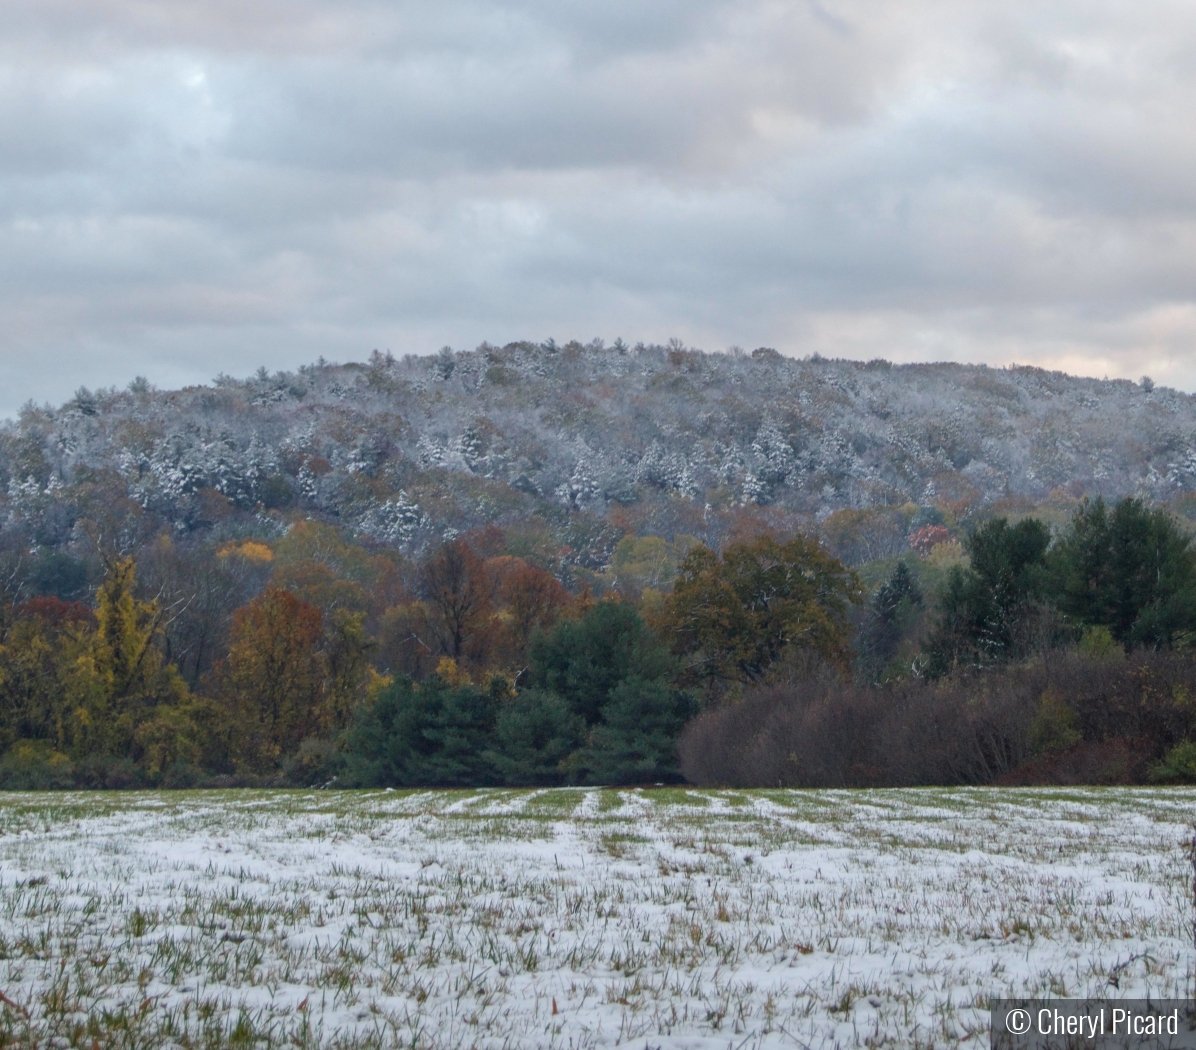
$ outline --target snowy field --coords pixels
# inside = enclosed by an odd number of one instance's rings
[[[161,1047],[596,1047],[725,1048],[986,1045],[989,996],[1184,996],[1193,990],[1191,871],[1182,848],[1196,814],[1196,791],[1183,789],[818,791],[563,790],[398,793],[260,792],[0,796],[0,1046]]]

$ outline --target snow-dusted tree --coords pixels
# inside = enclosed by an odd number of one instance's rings
[[[299,492],[305,499],[313,501],[318,498],[319,490],[318,478],[311,466],[310,461],[305,460],[300,468],[297,478]]]
[[[796,466],[794,452],[791,444],[774,419],[766,418],[758,430],[751,446],[758,478],[769,485],[783,485],[788,481]]]
[[[576,463],[569,480],[557,487],[555,494],[558,500],[562,505],[574,510],[583,509],[591,504],[600,492],[600,488],[584,458]]]
[[[768,485],[753,473],[749,471],[744,474],[741,500],[744,505],[762,504],[767,502],[770,490]]]
[[[421,533],[429,527],[431,521],[405,491],[400,491],[397,497],[371,509],[362,520],[360,531],[382,542],[407,550],[412,549]]]

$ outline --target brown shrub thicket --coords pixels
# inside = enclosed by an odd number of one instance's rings
[[[1057,654],[1047,660],[978,675],[928,681],[911,680],[884,687],[848,683],[826,671],[750,688],[741,700],[709,709],[688,725],[679,742],[681,771],[694,784],[729,786],[854,787],[974,784],[1142,783],[1152,762],[1196,731],[1196,660],[1175,653],[1143,653],[1121,660],[1097,659],[1074,652]]]

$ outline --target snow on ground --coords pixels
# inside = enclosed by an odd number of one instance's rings
[[[561,789],[542,791],[394,792],[238,792],[0,795],[0,1045],[179,1046],[693,1048],[988,1045],[987,999],[1000,996],[1185,996],[1193,991],[1191,871],[1182,849],[1196,815],[1196,791],[1181,789],[738,791]]]

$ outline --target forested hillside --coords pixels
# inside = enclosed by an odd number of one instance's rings
[[[165,393],[136,380],[127,390],[83,391],[61,408],[28,406],[0,435],[0,514],[41,548],[61,549],[79,541],[80,524],[89,520],[113,537],[168,525],[178,536],[237,528],[276,530],[295,512],[321,517],[405,554],[484,524],[522,527],[535,517],[572,564],[600,570],[623,532],[694,535],[717,546],[730,515],[743,509],[774,522],[811,526],[836,510],[949,503],[964,512],[1016,496],[1039,502],[1054,490],[1167,499],[1196,486],[1196,398],[1152,385],[1078,378],[1033,369],[789,359],[763,348],[749,354],[708,354],[682,347],[522,343],[398,360],[376,353],[368,364],[325,365]],[[902,548],[905,522],[864,539],[888,553]]]
[[[1196,398],[1150,385],[1080,379],[1030,369],[786,359],[769,349],[729,353],[599,343],[527,344],[304,369],[164,393],[137,379],[125,390],[81,391],[62,408],[29,406],[0,432],[0,787],[316,783],[420,785],[655,782],[984,783],[1001,777],[1123,780],[1196,778],[1196,662],[1196,561],[1189,524],[1196,512]]]

